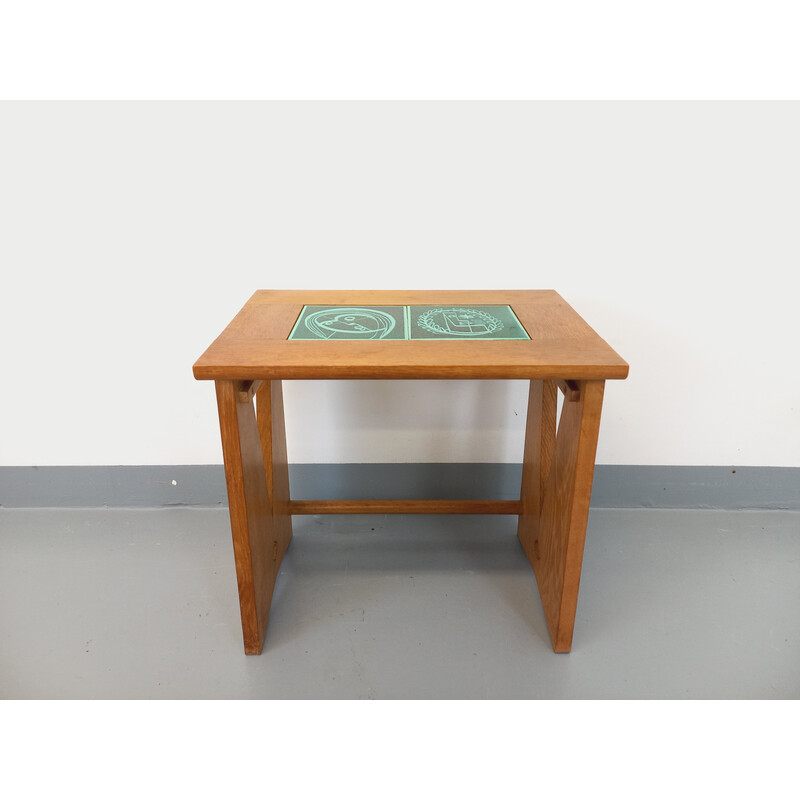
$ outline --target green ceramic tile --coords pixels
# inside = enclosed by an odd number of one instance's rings
[[[414,339],[506,340],[530,339],[509,305],[475,305],[473,306],[409,306],[409,338]]]
[[[306,305],[303,309],[298,320],[288,338],[292,340],[313,340],[326,339],[349,340],[387,339],[407,339],[405,306],[372,306],[368,307],[356,306],[320,306]]]
[[[335,339],[340,340],[396,339],[434,340],[438,339],[483,340],[490,339],[499,340],[530,339],[511,308],[506,305],[445,306],[309,306],[304,307],[288,339],[293,340]]]

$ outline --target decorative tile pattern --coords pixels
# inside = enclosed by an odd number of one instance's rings
[[[506,305],[483,305],[479,306],[409,306],[409,339],[490,339],[499,340],[530,339],[511,308]]]
[[[305,306],[288,338],[292,340],[346,339],[351,340],[400,339],[428,340],[447,339],[470,340],[525,340],[530,339],[509,305],[452,306]]]
[[[372,306],[368,307],[304,306],[300,316],[288,338],[292,340],[344,339],[353,340],[394,339],[407,339],[405,306]]]

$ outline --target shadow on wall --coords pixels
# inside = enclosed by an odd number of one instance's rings
[[[345,462],[392,461],[437,462],[463,461],[480,462],[521,462],[528,388],[526,381],[483,381],[443,380],[397,381],[386,380],[366,381],[285,381],[287,432],[290,462],[312,463],[319,461]]]

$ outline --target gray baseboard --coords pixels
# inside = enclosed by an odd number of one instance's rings
[[[223,466],[219,465],[179,465],[175,466],[82,466],[0,467],[0,507],[125,507],[222,506],[227,504]],[[761,467],[597,465],[591,506],[603,508],[674,508],[800,510],[800,468]],[[293,464],[289,471],[294,499],[413,499],[518,499],[522,466],[515,464],[452,463],[448,464]]]

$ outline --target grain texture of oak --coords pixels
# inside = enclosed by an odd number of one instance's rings
[[[626,378],[629,365],[554,291],[257,291],[192,367],[198,380],[215,380],[245,649],[246,654],[262,652],[272,597],[281,561],[292,537],[292,515],[313,514],[518,514],[518,538],[535,574],[554,651],[563,653],[571,649],[605,380]],[[530,385],[520,500],[291,500],[282,388],[284,379],[443,379],[525,379]],[[287,339],[305,306],[510,306],[530,339],[445,339],[309,340]],[[564,394],[561,416],[557,423],[558,390]]]
[[[571,648],[578,595],[604,388],[603,381],[581,381],[580,386],[580,400],[563,404],[543,497],[537,526],[523,516],[520,525],[520,540],[534,570],[553,646],[554,652],[569,652]],[[530,507],[530,515],[536,512]]]
[[[526,552],[532,548],[538,534],[542,503],[547,482],[555,444],[556,432],[557,390],[555,382],[535,380],[530,382],[529,397],[523,458],[521,489],[521,507],[518,525],[518,536]]]
[[[216,385],[221,434],[240,606],[245,653],[259,655],[263,646],[274,588],[281,560],[291,537],[291,523],[284,506],[283,516],[288,522],[288,537],[286,523],[278,524],[268,482],[269,474],[265,468],[261,439],[252,402],[239,402],[239,387],[234,381],[218,381]],[[273,453],[273,444],[268,444],[268,450]]]
[[[197,379],[464,379],[625,379],[629,365],[553,290],[533,291],[351,291],[260,291],[255,293],[227,327],[195,363],[194,374]],[[288,337],[304,305],[510,305],[531,340],[346,340],[288,341]]]
[[[292,537],[292,523],[288,508],[290,500],[290,492],[282,384],[278,381],[264,381],[259,384],[256,396],[257,420],[268,493],[271,503],[273,522],[277,551],[277,559],[279,564]]]

